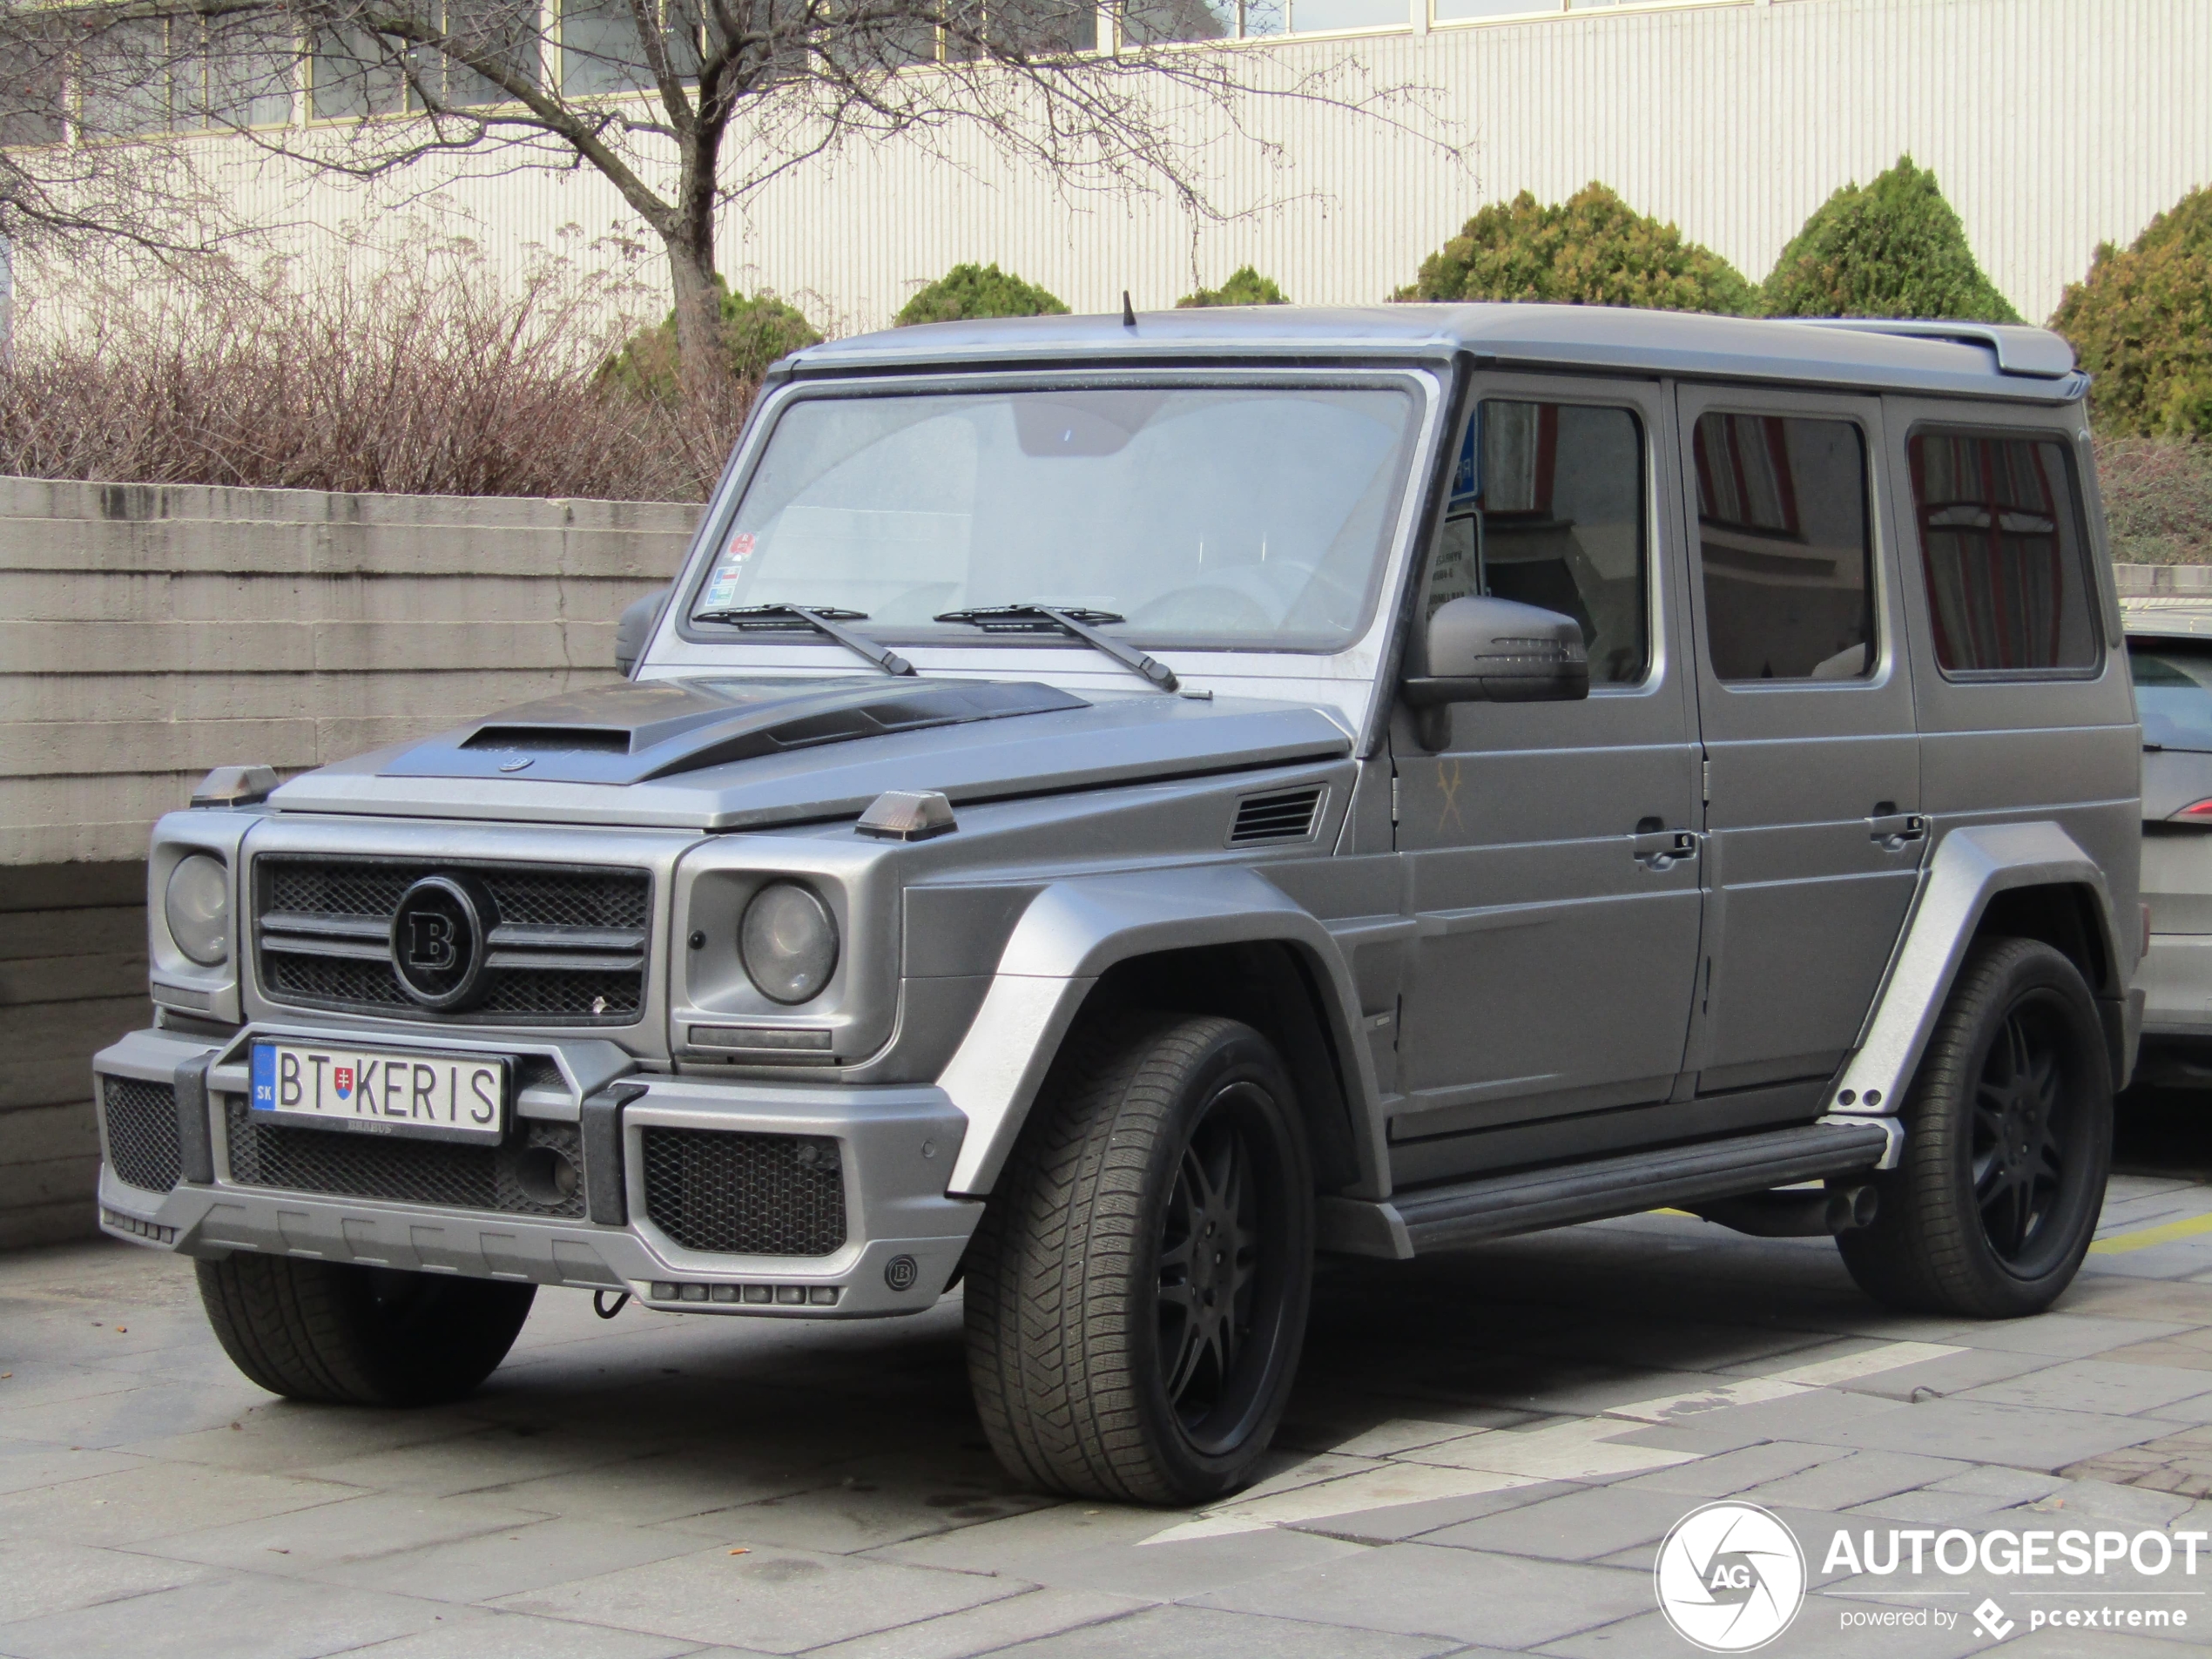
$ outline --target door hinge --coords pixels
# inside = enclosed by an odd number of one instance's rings
[[[1394,772],[1391,780],[1391,821],[1395,827],[1399,822],[1400,779]]]
[[[1710,805],[1710,759],[1707,759],[1701,762],[1701,803]]]

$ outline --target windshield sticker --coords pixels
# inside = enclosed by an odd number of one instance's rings
[[[733,604],[748,561],[757,550],[756,536],[750,532],[738,532],[732,536],[727,548],[712,573],[703,603],[703,608],[722,608]]]

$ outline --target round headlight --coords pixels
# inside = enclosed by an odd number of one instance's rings
[[[165,915],[171,937],[187,958],[202,966],[212,967],[223,963],[228,957],[229,914],[228,876],[223,862],[210,854],[194,853],[183,858],[172,871],[165,887]]]
[[[738,929],[739,954],[747,974],[764,995],[782,1004],[799,1004],[813,999],[826,987],[838,961],[839,944],[836,924],[821,900],[809,889],[794,882],[779,881],[763,887],[747,905]]]

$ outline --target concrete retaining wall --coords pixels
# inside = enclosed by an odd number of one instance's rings
[[[89,1231],[97,1149],[89,1096],[89,1055],[148,1017],[145,992],[145,847],[152,819],[187,801],[192,784],[212,765],[264,761],[288,773],[454,724],[475,713],[610,677],[613,621],[629,600],[673,574],[698,515],[696,505],[362,496],[187,487],[146,488],[0,478],[0,1248]]]

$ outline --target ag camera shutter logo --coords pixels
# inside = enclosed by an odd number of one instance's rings
[[[1746,1653],[1768,1644],[1790,1627],[1804,1600],[1806,1571],[1803,1553],[1790,1529],[1778,1517],[1756,1505],[1723,1501],[1700,1507],[1676,1524],[1661,1544],[1655,1569],[1655,1588],[1661,1611],[1677,1634],[1704,1651],[1723,1654]]]

